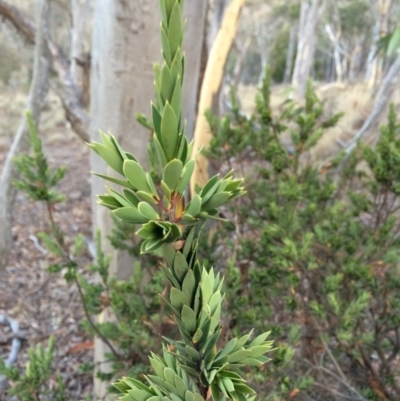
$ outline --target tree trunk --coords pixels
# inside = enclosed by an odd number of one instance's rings
[[[382,78],[383,68],[383,58],[376,56],[376,43],[380,37],[384,36],[388,33],[389,13],[392,4],[392,0],[380,0],[376,3],[377,9],[373,10],[374,14],[378,13],[376,24],[374,30],[373,42],[370,53],[368,58],[369,64],[368,62],[367,78],[369,86],[372,87],[376,85],[380,82]]]
[[[316,39],[316,28],[319,18],[320,10],[320,6],[323,0],[302,0],[301,5],[300,22],[298,38],[297,54],[292,81],[292,83],[296,90],[295,94],[297,98],[302,98],[305,92],[307,80],[310,76],[312,70]]]
[[[135,155],[141,165],[147,165],[147,148],[150,137],[149,131],[137,123],[134,117],[136,113],[150,114],[150,103],[154,96],[154,86],[153,63],[159,61],[160,47],[160,14],[154,11],[155,3],[146,1],[104,0],[96,0],[95,4],[91,68],[91,138],[99,141],[99,130],[112,132],[123,147]],[[197,93],[199,85],[207,6],[207,2],[187,1],[184,10],[188,18],[187,30],[185,40],[184,115],[187,120],[187,129],[189,133],[193,130],[197,109]],[[126,279],[131,275],[134,262],[127,252],[114,250],[106,239],[111,231],[113,224],[109,210],[98,205],[95,200],[96,195],[104,192],[105,181],[93,175],[92,180],[93,201],[92,205],[94,230],[100,227],[104,241],[103,246],[106,253],[112,256],[110,274],[118,279]],[[109,351],[100,340],[95,340],[95,363],[101,363],[101,370],[106,372],[112,369],[104,363],[104,354]],[[112,175],[97,155],[92,152],[91,157],[92,170],[103,174]],[[95,399],[103,399],[106,395],[107,384],[95,379]],[[111,313],[106,310],[98,319],[113,320]]]
[[[291,81],[293,66],[294,57],[295,55],[297,30],[298,28],[295,24],[291,26],[290,31],[288,50],[287,49],[285,68],[284,79],[284,83],[287,83]]]
[[[225,12],[224,18],[216,39],[212,48],[210,56],[208,61],[200,97],[198,118],[196,123],[193,152],[197,154],[202,147],[207,148],[211,139],[211,132],[205,114],[206,110],[211,109],[214,103],[219,101],[219,92],[223,76],[224,69],[228,55],[236,35],[240,14],[246,0],[232,0]],[[208,179],[208,170],[209,164],[206,157],[199,155],[196,161],[196,167],[191,182],[191,192],[193,195],[196,184],[203,188]]]
[[[208,13],[207,20],[208,18],[207,27],[207,33],[206,39],[208,55],[211,51],[211,49],[219,31],[224,14],[226,8],[231,0],[208,0],[209,5]],[[207,0],[204,0],[205,3]]]
[[[94,14],[94,22],[92,44],[91,77],[91,139],[100,141],[99,130],[112,132],[124,148],[133,153],[141,165],[147,165],[147,147],[150,136],[149,132],[135,120],[135,113],[149,114],[150,102],[154,96],[153,79],[153,63],[159,61],[160,48],[159,31],[159,13],[155,11],[153,2],[114,0],[96,0]],[[110,274],[118,279],[126,279],[131,275],[134,262],[126,251],[117,251],[110,246],[107,237],[111,232],[113,224],[109,210],[96,204],[96,195],[104,192],[105,180],[92,175],[92,205],[94,230],[101,229],[105,253],[112,256]],[[95,353],[95,362],[99,363],[103,372],[110,371],[111,367],[104,363],[107,348],[100,340],[96,338]],[[91,157],[92,170],[107,175],[114,175],[93,151]],[[104,399],[106,392],[107,384],[95,378],[95,399]],[[103,315],[103,319],[112,318]]]
[[[352,151],[356,145],[358,140],[365,136],[376,123],[384,111],[387,105],[390,100],[394,90],[396,87],[396,82],[400,74],[400,53],[396,60],[391,67],[383,81],[381,86],[373,109],[370,115],[364,123],[363,125],[346,148],[346,152],[348,153]]]
[[[333,52],[335,65],[336,77],[336,82],[341,83],[343,80],[343,70],[340,52],[340,44],[339,40],[340,36],[340,32],[337,32],[335,36],[332,27],[328,24],[326,24],[325,27],[326,33],[327,31],[328,36],[332,43],[333,47]]]
[[[71,0],[72,29],[71,32],[71,60],[70,67],[71,75],[76,85],[79,97],[83,100],[83,91],[85,72],[84,68],[86,59],[84,38],[85,40],[85,28],[88,15],[87,16],[90,3],[90,0]]]
[[[184,2],[184,14],[187,19],[187,25],[184,39],[185,61],[185,73],[183,87],[183,99],[185,99],[183,106],[183,115],[186,120],[186,132],[189,138],[193,138],[197,113],[199,93],[206,63],[207,52],[204,46],[205,42],[207,14],[208,5],[206,1],[192,1]]]
[[[29,150],[28,130],[25,115],[18,129],[7,157],[0,179],[0,204],[2,205],[0,209],[0,269],[4,268],[8,257],[11,245],[12,237],[11,227],[12,223],[12,208],[16,195],[16,190],[12,185],[12,181],[16,179],[18,174],[12,159],[21,153]],[[42,109],[48,90],[48,86],[50,62],[48,58],[46,41],[48,36],[49,18],[49,5],[48,0],[36,0],[35,9],[36,23],[37,27],[35,35],[34,63],[33,74],[26,108],[31,111],[33,119],[38,126],[40,117]]]

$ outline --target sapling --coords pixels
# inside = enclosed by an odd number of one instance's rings
[[[260,366],[269,360],[264,354],[272,348],[272,342],[266,341],[269,333],[263,333],[251,341],[251,333],[231,340],[224,346],[220,347],[222,305],[224,297],[222,276],[213,269],[203,267],[197,256],[198,241],[202,226],[207,219],[220,219],[218,208],[244,193],[242,180],[233,178],[232,171],[222,178],[218,175],[211,178],[201,190],[191,195],[190,201],[185,204],[196,161],[192,154],[192,146],[185,134],[185,125],[182,121],[182,84],[184,72],[184,54],[182,48],[184,25],[182,17],[183,0],[160,0],[161,18],[162,65],[155,69],[156,101],[151,105],[152,121],[148,123],[154,129],[154,143],[161,167],[160,182],[154,182],[152,175],[139,164],[133,155],[123,150],[113,135],[101,133],[102,143],[93,142],[89,146],[113,169],[124,178],[101,175],[99,176],[122,187],[122,192],[109,188],[107,195],[99,195],[99,203],[110,209],[115,216],[124,222],[140,225],[137,235],[143,239],[141,253],[162,252],[166,263],[160,267],[171,287],[167,302],[173,315],[181,336],[180,340],[164,338],[163,355],[151,354],[150,361],[154,374],[146,376],[146,384],[134,378],[124,378],[115,385],[123,400],[141,401],[152,400],[192,401],[232,399],[238,401],[253,400],[256,394],[236,371],[243,366]]]

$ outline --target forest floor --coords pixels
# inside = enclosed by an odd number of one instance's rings
[[[93,340],[85,334],[80,324],[84,318],[84,314],[77,289],[74,285],[67,285],[61,275],[50,275],[45,269],[54,261],[39,245],[37,235],[39,231],[45,231],[49,229],[45,206],[30,200],[20,192],[14,206],[13,244],[5,272],[0,270],[0,313],[16,320],[20,325],[20,330],[24,340],[22,349],[19,354],[17,365],[21,369],[26,365],[28,348],[40,343],[46,346],[50,335],[56,335],[56,349],[54,365],[62,376],[69,392],[69,397],[75,401],[83,401],[92,390],[92,374],[80,372],[79,367],[82,363],[91,363],[93,359]],[[44,143],[44,150],[51,167],[66,166],[67,172],[58,189],[66,195],[67,201],[56,206],[55,217],[67,235],[66,241],[71,241],[79,233],[84,234],[88,241],[92,240],[91,223],[89,151],[79,138],[72,133],[65,121],[63,112],[55,96],[49,100],[42,118],[40,133]],[[317,150],[317,158],[321,160],[341,149],[337,139],[344,141],[350,140],[372,109],[372,104],[365,95],[365,87],[356,86],[350,89],[338,87],[327,88],[319,91],[325,100],[329,113],[344,111],[348,112],[337,128],[328,135]],[[0,93],[0,170],[3,165],[13,136],[20,121],[24,109],[25,97],[10,90]],[[252,112],[255,87],[240,87],[239,94],[244,111]],[[0,326],[0,357],[6,358],[10,350],[9,332],[7,328]],[[273,91],[273,108],[279,108],[279,103],[285,96],[283,87],[276,87]],[[81,260],[82,272],[92,260],[88,251]],[[0,393],[0,401],[11,401],[11,399]],[[399,104],[398,93],[395,102]]]
[[[46,268],[55,261],[39,245],[37,235],[39,231],[48,231],[50,227],[45,205],[28,199],[25,194],[19,193],[14,206],[13,241],[11,252],[5,271],[0,271],[0,313],[18,321],[23,339],[23,346],[20,352],[16,366],[22,369],[26,366],[28,348],[40,344],[46,346],[50,336],[54,335],[56,339],[56,349],[54,359],[54,366],[61,375],[68,391],[70,399],[81,401],[92,391],[92,377],[90,373],[80,373],[79,366],[83,363],[91,363],[93,359],[93,340],[85,334],[80,324],[84,318],[84,314],[77,289],[74,285],[67,285],[61,275],[47,273]],[[66,233],[66,242],[72,242],[77,233],[82,233],[91,242],[91,225],[89,154],[88,149],[77,136],[72,133],[66,125],[61,114],[54,110],[57,104],[49,104],[43,116],[42,132],[44,151],[51,167],[66,166],[68,172],[57,188],[67,197],[66,201],[56,206],[55,218]],[[8,327],[0,326],[0,357],[7,358],[11,344]],[[0,169],[4,162],[11,137],[3,130],[0,145]],[[20,113],[7,113],[9,125],[14,126],[20,119]],[[79,260],[83,270],[90,262],[90,256],[88,252]],[[4,112],[5,102],[3,102],[0,129],[4,128]],[[0,392],[0,401],[12,401]]]

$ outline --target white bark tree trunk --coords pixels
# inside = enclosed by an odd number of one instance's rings
[[[394,63],[393,63],[383,81],[378,93],[373,110],[360,129],[346,148],[346,152],[348,153],[352,151],[356,145],[358,140],[365,136],[375,124],[387,106],[387,105],[390,100],[394,90],[400,74],[400,53]]]
[[[82,98],[83,94],[84,69],[83,65],[85,57],[85,26],[87,22],[90,0],[71,0],[72,29],[71,32],[71,63],[70,65],[71,75],[79,92],[79,97]]]
[[[92,43],[91,74],[91,139],[99,141],[99,130],[113,133],[123,148],[133,153],[142,166],[147,164],[147,147],[149,140],[149,132],[135,121],[135,113],[149,113],[150,103],[154,96],[153,79],[153,63],[160,61],[159,13],[154,11],[155,3],[147,1],[135,0],[128,1],[120,0],[96,0],[94,12],[94,21]],[[92,208],[94,229],[101,229],[105,253],[113,256],[109,273],[118,279],[126,279],[132,274],[133,261],[127,252],[114,250],[106,239],[111,232],[113,224],[109,210],[96,204],[96,195],[104,192],[105,180],[92,175]],[[111,367],[104,363],[105,358],[104,354],[110,350],[97,338],[95,344],[95,362],[100,364],[102,372],[110,371]],[[113,173],[93,151],[91,157],[92,170],[103,174],[112,175]],[[95,378],[95,400],[101,400],[105,398],[107,384]],[[101,318],[112,319],[105,312]]]
[[[374,52],[370,57],[372,56],[372,61],[371,65],[369,68],[367,75],[369,86],[374,86],[381,81],[383,72],[383,58],[377,57],[373,58],[375,54],[376,50],[376,41],[381,37],[385,36],[388,32],[389,15],[390,9],[392,5],[392,0],[375,0],[377,8],[376,12],[378,13],[377,18],[375,29],[375,34],[373,48],[371,51],[374,50]]]
[[[286,60],[284,78],[284,82],[287,83],[291,81],[293,66],[293,64],[296,46],[296,41],[298,26],[295,24],[291,26],[290,31],[288,50],[287,49]]]
[[[206,39],[207,43],[207,47],[208,53],[210,53],[212,46],[220,28],[221,23],[224,15],[225,10],[230,1],[231,0],[203,0],[204,2],[208,2],[209,4],[208,12],[207,35]]]
[[[199,93],[203,76],[203,68],[206,64],[207,52],[204,46],[205,42],[207,15],[208,6],[207,1],[195,1],[191,0],[184,3],[184,15],[187,19],[187,23],[184,40],[185,62],[185,73],[183,87],[183,115],[187,122],[186,131],[189,138],[193,138],[195,124],[197,115]]]
[[[292,84],[295,88],[297,98],[302,98],[305,92],[307,80],[310,76],[312,70],[315,47],[316,39],[316,29],[319,18],[320,11],[320,7],[324,0],[302,0],[301,4],[300,23],[299,29],[297,53],[293,76],[292,80]]]
[[[12,159],[22,152],[27,152],[29,148],[28,131],[25,115],[17,131],[0,177],[0,269],[4,268],[8,257],[11,245],[12,237],[11,229],[12,225],[12,215],[13,205],[16,195],[16,190],[12,185],[12,181],[16,179],[18,175]],[[36,23],[37,27],[35,37],[34,64],[33,75],[26,107],[31,111],[34,121],[38,126],[42,109],[48,90],[50,62],[47,56],[47,42],[49,22],[49,4],[48,0],[36,0],[35,9]]]
[[[332,27],[328,24],[326,24],[325,29],[331,42],[332,41],[335,66],[336,76],[336,82],[341,83],[343,80],[343,70],[340,51],[340,31],[336,32],[336,35],[333,31]]]
[[[91,138],[99,141],[99,130],[113,132],[123,148],[133,153],[142,166],[147,164],[147,147],[150,137],[149,131],[137,123],[134,116],[137,113],[150,114],[150,102],[154,97],[154,82],[153,63],[160,61],[160,16],[155,2],[144,0],[96,0],[94,16],[91,68]],[[185,48],[184,114],[188,122],[188,134],[193,130],[197,108],[197,94],[199,86],[201,59],[207,7],[206,2],[191,1],[186,3],[184,11],[188,18]],[[103,246],[106,253],[112,256],[110,274],[119,279],[127,279],[131,274],[134,261],[126,252],[114,250],[106,240],[111,231],[113,224],[109,210],[96,204],[95,195],[103,193],[105,181],[93,175],[92,180],[93,203],[92,204],[94,229],[100,228],[104,242]],[[100,340],[95,340],[95,362],[100,364],[101,370],[105,372],[110,371],[110,366],[104,363],[104,354],[109,351]],[[91,156],[92,171],[109,175],[113,174],[94,152]],[[95,379],[95,400],[104,400],[107,384]],[[100,319],[114,319],[106,310]]]

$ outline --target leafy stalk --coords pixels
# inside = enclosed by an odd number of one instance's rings
[[[115,216],[125,222],[140,225],[137,235],[144,239],[141,250],[145,253],[162,249],[166,264],[160,267],[171,286],[169,297],[165,301],[170,307],[181,335],[181,340],[165,339],[163,356],[152,355],[150,359],[154,374],[147,377],[147,385],[133,378],[124,378],[115,385],[124,400],[141,401],[159,401],[163,400],[202,401],[212,396],[214,400],[231,399],[238,401],[251,400],[255,398],[254,392],[236,370],[243,366],[260,366],[269,360],[264,354],[271,349],[272,343],[267,340],[268,332],[250,340],[251,332],[239,339],[235,338],[219,349],[221,331],[221,313],[224,296],[222,276],[203,267],[197,257],[198,241],[202,226],[207,219],[219,219],[219,207],[244,193],[242,180],[233,178],[232,171],[224,177],[214,176],[185,206],[185,198],[196,162],[192,155],[192,144],[188,143],[182,118],[182,85],[184,70],[182,0],[160,0],[161,17],[161,36],[163,64],[156,68],[156,100],[152,106],[152,125],[154,129],[154,142],[162,169],[160,182],[155,183],[152,177],[138,162],[134,156],[122,149],[113,135],[101,133],[102,143],[93,142],[90,146],[113,169],[123,178],[102,177],[123,187],[121,192],[109,189],[107,195],[99,195],[99,203],[110,209]]]

